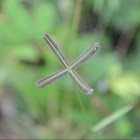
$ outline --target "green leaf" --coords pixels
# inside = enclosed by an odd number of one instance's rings
[[[21,4],[19,0],[5,0],[3,6],[3,12],[6,14],[8,22],[10,27],[14,27],[15,31],[16,32],[20,32],[20,33],[25,35],[28,36],[26,35],[31,35],[32,31],[31,27],[32,27],[30,19],[28,16],[28,14],[24,8]]]
[[[115,76],[115,78],[114,76],[112,80],[110,80],[110,87],[112,91],[116,94],[120,96],[127,101],[131,102],[136,100],[138,96],[139,98],[140,94],[139,78],[137,77],[138,76],[132,73],[128,73],[122,74],[122,73],[118,75]]]
[[[17,59],[28,60],[35,61],[37,58],[38,54],[36,50],[30,45],[26,44],[28,45],[21,45],[17,48],[14,49],[13,52]]]
[[[119,133],[120,134],[125,137],[127,138],[132,135],[133,130],[132,132],[133,128],[133,124],[132,126],[131,121],[125,118],[126,119],[122,119],[116,122],[115,127],[116,129]]]
[[[115,121],[130,111],[133,107],[132,105],[127,105],[129,106],[124,107],[113,113],[112,114],[105,118],[100,122],[93,127],[92,130],[95,132],[99,131],[104,128],[111,124],[111,123]]]

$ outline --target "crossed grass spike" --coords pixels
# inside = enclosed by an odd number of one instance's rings
[[[69,64],[67,60],[56,44],[52,39],[46,32],[42,37],[46,42],[48,44],[50,48],[54,53],[58,59],[60,63],[64,69],[62,69],[42,79],[36,82],[36,86],[39,88],[42,88],[47,85],[59,79],[68,73],[70,76],[70,77],[74,82],[80,89],[84,94],[89,95],[93,93],[94,89],[90,88],[82,79],[75,70],[76,69],[83,63],[89,59],[100,47],[99,43],[94,43],[86,52],[81,55],[70,65]]]

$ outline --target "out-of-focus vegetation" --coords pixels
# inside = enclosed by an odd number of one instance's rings
[[[140,105],[139,101],[140,91],[140,15],[140,0],[0,0],[0,138],[89,138],[136,138],[140,137],[139,132],[140,128],[139,124],[140,120]],[[46,32],[52,37],[61,48],[64,53],[71,62],[87,49],[95,42],[99,42],[101,46],[100,50],[77,70],[83,77],[91,87],[95,89],[94,95],[86,96],[71,82],[69,75],[44,88],[38,90],[35,86],[36,81],[62,68],[54,55],[41,37]]]

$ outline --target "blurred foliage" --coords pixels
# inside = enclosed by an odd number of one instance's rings
[[[0,0],[0,124],[0,138],[68,138],[135,138],[140,137],[139,132],[140,111],[139,111],[140,81],[139,75],[140,75],[140,25],[139,27],[140,20],[139,16],[140,10],[140,0],[101,0],[103,1],[95,0],[57,0]],[[67,76],[44,88],[38,90],[35,86],[35,82],[41,78],[50,74],[61,68],[56,58],[45,43],[41,37],[46,31],[55,40],[71,63],[72,61],[89,48],[95,42],[99,42],[101,46],[99,51],[77,70],[83,77],[88,84],[95,89],[95,93],[90,96],[86,96],[80,92],[78,88],[74,85],[68,76]],[[127,111],[121,112],[124,116],[112,123],[111,117],[111,113],[117,110],[122,110],[125,105],[131,106],[133,103],[134,107],[128,114],[124,115]],[[108,126],[94,133],[91,129],[108,115],[109,121]],[[116,119],[118,114],[115,115]]]

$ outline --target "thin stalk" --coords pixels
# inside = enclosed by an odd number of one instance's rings
[[[76,0],[75,6],[73,14],[73,19],[72,23],[73,21],[72,26],[72,30],[73,36],[74,38],[77,33],[80,22],[81,13],[82,5],[82,1],[84,0]]]

